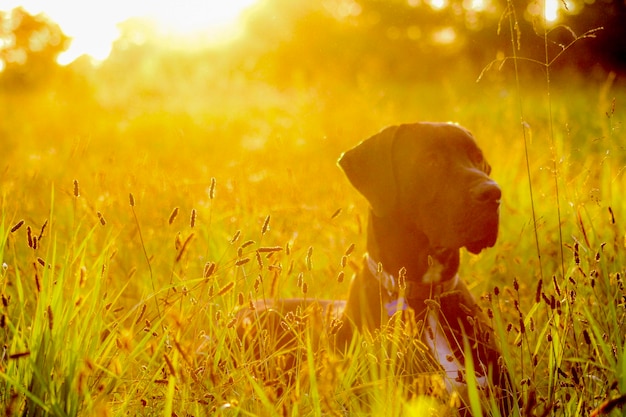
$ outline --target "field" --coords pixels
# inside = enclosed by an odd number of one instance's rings
[[[406,395],[410,384],[393,373],[403,348],[394,346],[392,332],[360,338],[346,359],[332,354],[325,345],[313,347],[304,329],[298,367],[283,371],[280,348],[259,359],[238,341],[234,326],[236,313],[263,297],[345,298],[351,276],[360,268],[365,247],[366,201],[353,190],[335,163],[340,154],[387,125],[422,120],[458,122],[472,131],[493,168],[492,176],[503,188],[500,237],[496,246],[477,255],[462,252],[461,276],[493,314],[505,357],[522,399],[522,415],[621,415],[626,393],[625,297],[624,280],[626,260],[625,152],[626,95],[623,80],[602,72],[584,76],[571,71],[553,74],[549,84],[542,75],[493,70],[477,83],[478,74],[459,70],[438,81],[358,86],[330,81],[322,85],[281,88],[258,81],[227,78],[201,90],[178,88],[176,94],[133,96],[97,90],[98,101],[77,102],[53,86],[36,94],[3,93],[3,156],[0,168],[0,289],[2,293],[0,332],[0,410],[6,416],[171,415],[184,416],[421,415],[444,413],[446,400]],[[486,413],[498,413],[487,404]]]

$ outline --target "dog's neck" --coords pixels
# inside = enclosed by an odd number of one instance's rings
[[[431,248],[427,236],[411,223],[402,221],[400,217],[389,216],[380,218],[370,211],[368,225],[367,249],[371,258],[381,263],[385,271],[393,275],[397,275],[401,268],[406,268],[406,281],[421,284],[430,284],[450,280],[456,276],[459,265],[459,249],[436,250]]]

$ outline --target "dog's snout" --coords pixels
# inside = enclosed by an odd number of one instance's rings
[[[498,203],[501,198],[501,190],[496,182],[491,180],[487,180],[489,181],[484,181],[474,186],[471,190],[471,195],[474,201],[481,203]]]

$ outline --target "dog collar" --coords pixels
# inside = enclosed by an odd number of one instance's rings
[[[437,281],[441,276],[442,265],[435,261],[423,276],[432,282],[428,283],[420,283],[412,281],[407,281],[405,291],[401,291],[397,280],[394,276],[383,269],[382,265],[367,254],[366,260],[369,271],[379,282],[386,291],[392,300],[384,305],[390,316],[400,309],[405,310],[408,306],[405,300],[419,298],[428,299],[432,299],[439,296],[444,293],[452,291],[458,284],[459,277],[457,273],[450,279],[443,281]]]

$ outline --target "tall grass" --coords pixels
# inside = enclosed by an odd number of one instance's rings
[[[472,130],[493,168],[493,175],[504,190],[499,244],[477,256],[462,253],[462,275],[491,317],[522,404],[515,412],[524,415],[620,415],[626,389],[624,260],[626,247],[623,173],[626,162],[623,146],[626,95],[621,82],[610,75],[584,78],[576,74],[551,74],[547,88],[543,79],[517,72],[518,89],[504,71],[488,71],[478,85],[460,70],[442,85],[390,85],[354,92],[336,82],[333,100],[315,91],[277,91],[266,85],[234,85],[227,107],[189,117],[146,112],[140,119],[130,114],[100,115],[97,124],[82,132],[55,118],[47,121],[49,137],[23,129],[3,163],[0,187],[0,270],[1,307],[0,410],[6,415],[383,415],[446,415],[460,400],[445,393],[443,381],[426,365],[408,376],[399,363],[423,363],[424,348],[413,338],[416,329],[405,323],[356,337],[344,358],[331,351],[332,325],[324,324],[324,338],[317,344],[310,334],[315,312],[303,311],[279,318],[284,328],[297,336],[298,348],[288,351],[263,332],[258,339],[263,355],[242,343],[236,331],[237,312],[250,308],[251,301],[273,297],[345,298],[351,276],[360,268],[365,242],[366,204],[342,177],[334,163],[341,152],[388,124],[419,120],[456,120]],[[33,99],[28,110],[45,118],[45,110]],[[499,415],[494,403],[481,404],[485,415]],[[473,395],[473,409],[477,411],[479,398]],[[525,105],[521,116],[518,104],[520,96]],[[525,123],[520,141],[520,118]]]

